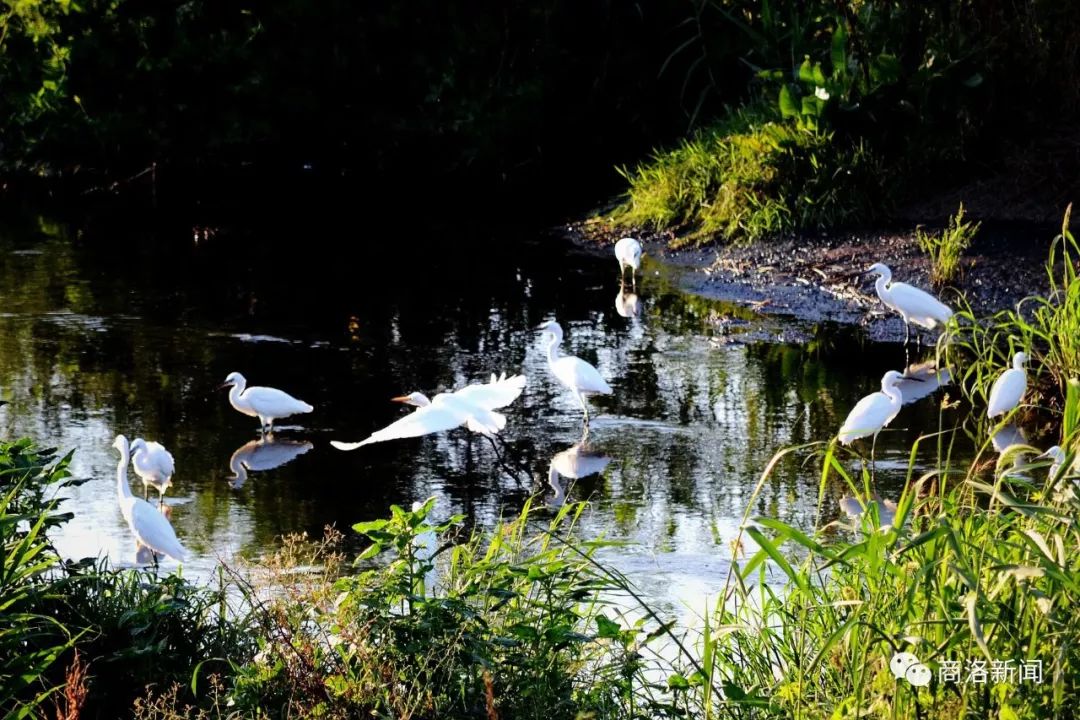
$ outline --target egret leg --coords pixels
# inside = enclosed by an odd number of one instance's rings
[[[875,464],[876,441],[878,433],[874,433],[872,440],[871,461],[871,484],[875,483]]]
[[[905,339],[904,343],[905,347],[909,344],[910,340],[910,325],[905,319]]]
[[[584,420],[586,428],[588,427],[589,423],[589,409],[583,394],[578,391],[577,396],[580,404],[584,412]]]

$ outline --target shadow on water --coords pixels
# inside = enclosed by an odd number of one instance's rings
[[[0,228],[0,388],[10,404],[0,409],[0,421],[7,436],[26,435],[76,452],[74,471],[95,479],[73,490],[70,508],[78,513],[57,543],[64,554],[131,558],[131,540],[115,504],[113,436],[120,431],[165,443],[178,461],[171,492],[174,526],[195,557],[185,572],[207,574],[220,556],[260,553],[284,533],[340,527],[386,514],[387,507],[435,496],[438,517],[463,512],[471,523],[489,523],[536,491],[550,495],[550,478],[573,483],[572,499],[592,499],[582,532],[631,541],[618,560],[660,594],[678,597],[722,581],[728,550],[760,472],[778,448],[830,438],[858,398],[877,389],[883,371],[904,365],[900,346],[871,344],[851,329],[790,324],[740,307],[683,294],[671,273],[647,260],[633,300],[620,291],[615,259],[576,249],[542,233],[508,230],[423,233],[405,227],[384,233],[321,219],[300,227],[260,224],[192,234],[190,225],[150,230],[123,226],[88,233],[40,218]],[[463,430],[337,452],[328,440],[354,440],[391,422],[402,412],[390,397],[417,389],[430,395],[503,372],[524,372],[530,381],[522,397],[506,410],[505,452],[532,480],[504,472],[487,440]],[[615,392],[592,402],[596,415],[586,447],[580,444],[581,412],[575,400],[549,376],[536,324],[556,316],[567,332],[563,350],[596,364]],[[290,418],[271,440],[259,441],[255,420],[235,412],[213,388],[235,369],[255,383],[282,388],[316,406],[313,414]],[[811,527],[817,514],[817,473],[794,457],[778,465],[752,511]],[[922,430],[938,427],[935,400],[908,405],[877,444],[878,481],[893,497],[903,481],[909,447]]]

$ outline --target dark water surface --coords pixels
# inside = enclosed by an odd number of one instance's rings
[[[135,544],[116,506],[114,435],[157,439],[172,451],[178,467],[168,501],[179,537],[194,554],[184,573],[207,577],[220,558],[259,554],[284,533],[349,525],[387,514],[389,506],[435,496],[437,516],[461,513],[478,525],[517,511],[531,494],[560,498],[548,484],[550,469],[579,475],[566,497],[592,500],[582,532],[631,542],[612,557],[636,580],[665,602],[694,604],[722,584],[743,511],[766,463],[783,446],[828,439],[858,398],[877,389],[883,372],[904,365],[900,346],[867,344],[849,330],[793,325],[681,293],[671,272],[648,261],[639,288],[642,317],[624,318],[615,310],[619,284],[615,259],[576,250],[542,232],[509,230],[474,232],[369,231],[355,225],[318,221],[234,225],[208,237],[179,221],[146,229],[134,220],[86,230],[34,217],[0,226],[0,394],[11,403],[0,409],[3,433],[74,450],[74,474],[93,479],[74,490],[65,508],[77,513],[57,541],[64,555],[104,556],[121,565],[134,562]],[[430,394],[503,372],[524,372],[530,380],[523,396],[506,411],[505,452],[520,473],[501,470],[488,441],[464,431],[368,446],[347,454],[329,447],[330,439],[356,441],[400,416],[402,408],[388,399],[415,389]],[[568,334],[563,349],[595,363],[614,389],[614,395],[597,399],[586,459],[565,453],[581,439],[581,414],[575,400],[550,377],[537,323],[556,317]],[[315,406],[315,413],[284,420],[270,447],[258,447],[256,421],[234,411],[216,387],[230,371],[242,371],[251,383],[281,388]],[[800,464],[806,453],[778,465],[753,511],[811,527],[818,517],[818,463]],[[939,424],[933,398],[905,408],[877,444],[879,489],[884,497],[899,495],[911,441]],[[833,517],[844,488],[834,488],[823,512]]]

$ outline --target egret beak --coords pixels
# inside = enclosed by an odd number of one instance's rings
[[[222,383],[222,384],[218,386],[215,388],[215,392],[232,386],[234,384],[232,383]]]
[[[399,396],[391,398],[392,402],[404,403],[408,403],[410,400],[410,396]]]
[[[1034,457],[1033,460],[1047,460],[1052,459],[1048,451]]]

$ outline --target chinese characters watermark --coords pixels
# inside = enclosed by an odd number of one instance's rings
[[[997,660],[969,659],[965,661],[957,660],[941,660],[938,665],[938,681],[943,684],[947,683],[960,684],[995,684],[1004,683],[1013,684],[1030,683],[1041,684],[1043,680],[1043,669],[1042,660],[1017,660],[1011,659]],[[932,677],[932,671],[913,654],[908,652],[901,652],[893,655],[889,666],[895,678],[904,680],[916,687],[928,686]]]

